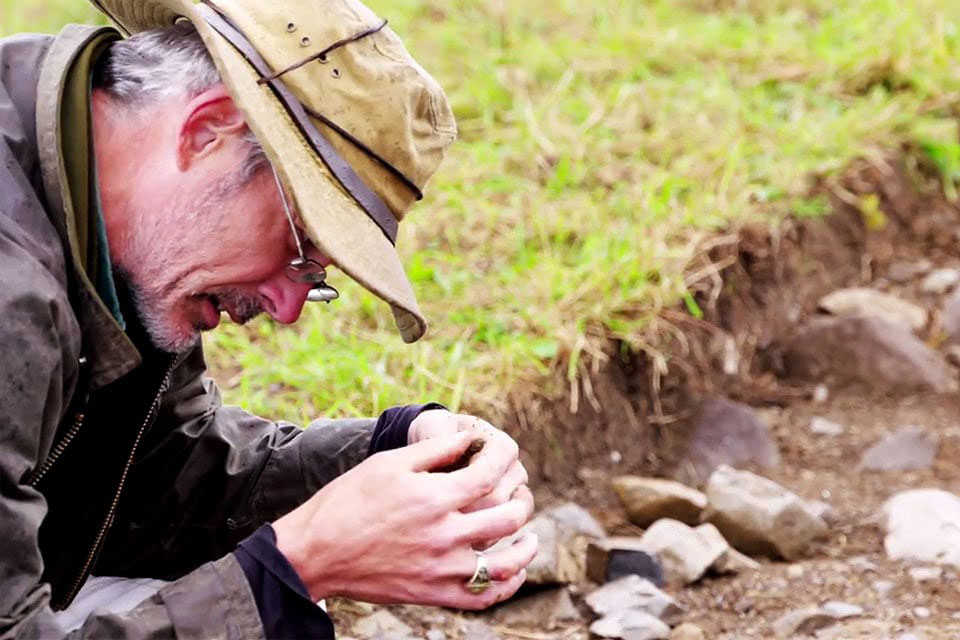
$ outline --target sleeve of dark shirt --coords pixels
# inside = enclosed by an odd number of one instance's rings
[[[331,640],[335,638],[334,627],[326,612],[312,601],[304,584],[286,558],[276,547],[276,536],[271,524],[264,524],[239,544],[234,553],[246,576],[254,596],[267,638],[298,640],[312,639]],[[372,435],[368,456],[378,452],[406,446],[410,424],[422,411],[446,408],[437,403],[393,407],[383,412],[379,418]]]

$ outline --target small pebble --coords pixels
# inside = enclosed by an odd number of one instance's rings
[[[829,398],[829,390],[826,385],[821,383],[816,385],[813,391],[812,398],[813,402],[819,404],[826,402]]]
[[[915,581],[920,582],[938,580],[941,578],[943,571],[941,567],[931,566],[925,566],[923,567],[914,567],[909,570],[909,574]]]
[[[432,629],[426,632],[426,640],[446,640],[446,636],[445,632],[441,630]]]
[[[821,606],[821,611],[835,618],[840,619],[855,616],[862,615],[864,611],[862,607],[852,604],[840,601],[829,601]]]
[[[935,295],[943,294],[949,291],[960,282],[960,269],[943,268],[932,271],[925,277],[921,283],[921,288],[924,293]]]
[[[913,609],[913,612],[916,617],[921,619],[925,619],[931,617],[931,613],[930,609],[926,607],[918,606]]]
[[[895,583],[891,581],[887,580],[876,580],[871,583],[874,590],[881,595],[885,595],[895,587]]]
[[[795,565],[790,565],[787,569],[787,576],[792,579],[798,579],[803,577],[805,570],[803,566],[798,564],[793,564]]]
[[[809,429],[813,434],[827,436],[838,436],[843,434],[845,430],[841,424],[829,420],[822,417],[816,416],[810,421]]]

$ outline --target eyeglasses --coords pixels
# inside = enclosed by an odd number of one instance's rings
[[[339,297],[339,292],[325,282],[326,276],[326,271],[324,267],[314,260],[305,256],[299,232],[295,224],[293,217],[285,192],[275,168],[271,164],[271,169],[278,189],[286,217],[294,237],[299,256],[293,259],[287,266],[285,272],[286,277],[293,282],[311,284],[311,288],[307,296],[307,300],[313,302],[329,302]]]

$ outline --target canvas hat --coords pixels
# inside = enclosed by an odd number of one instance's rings
[[[457,134],[450,104],[438,83],[414,61],[394,32],[368,8],[356,0],[205,0],[196,4],[191,0],[91,0],[127,35],[188,20],[195,26],[219,70],[225,84],[291,194],[310,240],[344,272],[391,305],[399,332],[406,342],[414,342],[426,332],[426,324],[395,248],[396,227],[432,175]]]

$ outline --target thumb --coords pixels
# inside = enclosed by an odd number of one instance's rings
[[[452,464],[458,460],[467,450],[473,438],[469,432],[461,431],[445,435],[428,438],[398,450],[398,453],[402,453],[404,462],[414,471],[429,471]]]

